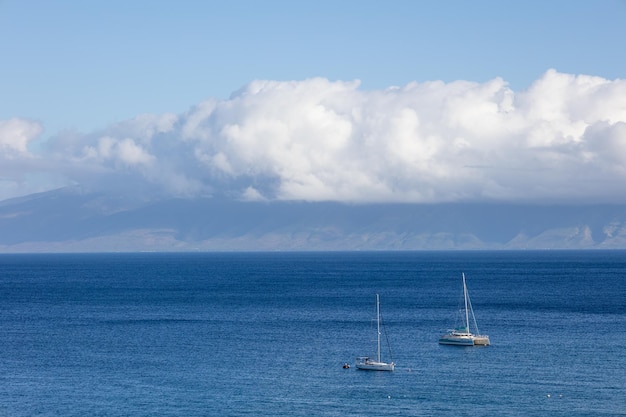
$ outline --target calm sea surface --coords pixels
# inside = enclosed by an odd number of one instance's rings
[[[626,416],[626,251],[547,252],[311,253],[0,255],[0,416],[433,416]],[[438,336],[453,325],[461,290],[461,272],[465,273],[479,329],[490,336],[492,346],[471,348],[437,345]],[[345,361],[353,365],[356,356],[374,353],[375,293],[380,294],[381,309],[396,368],[393,374],[341,368]]]

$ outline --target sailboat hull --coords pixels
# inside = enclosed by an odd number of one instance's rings
[[[439,344],[447,345],[470,346],[487,346],[490,344],[488,336],[476,335],[461,335],[449,333],[441,336],[439,340]]]
[[[439,344],[448,345],[470,346],[474,346],[474,339],[470,336],[460,336],[448,334],[441,336],[439,340]]]
[[[474,345],[479,345],[486,346],[490,345],[489,337],[487,336],[474,336]]]
[[[360,362],[356,363],[356,368],[361,370],[384,371],[394,371],[395,367],[395,363],[387,363],[368,360]]]

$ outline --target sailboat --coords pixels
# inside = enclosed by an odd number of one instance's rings
[[[463,284],[464,308],[461,310],[463,314],[463,323],[460,327],[450,330],[439,338],[439,344],[450,345],[470,346],[479,345],[488,346],[490,342],[488,335],[480,335],[469,296],[467,289],[465,276],[463,272],[462,276]],[[470,329],[470,315],[476,334],[472,333]]]
[[[381,329],[380,310],[379,296],[380,295],[376,294],[376,312],[377,334],[377,356],[375,360],[367,356],[362,356],[357,358],[357,363],[356,365],[357,369],[365,370],[384,371],[394,371],[395,367],[394,362],[387,363],[381,361],[381,336],[380,327]]]

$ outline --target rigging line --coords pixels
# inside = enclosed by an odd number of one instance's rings
[[[384,336],[385,334],[385,339],[387,344],[387,348],[389,353],[390,361],[393,362],[392,352],[391,350],[391,346],[389,342],[388,334],[386,330],[386,326],[384,325],[384,321],[382,315],[382,313],[380,313],[380,320],[383,330]]]
[[[471,300],[468,293],[468,296],[467,296],[469,308],[471,313],[474,325],[476,330],[476,334],[479,335],[480,333],[479,328],[478,330],[477,322],[475,318],[474,311],[471,302]]]

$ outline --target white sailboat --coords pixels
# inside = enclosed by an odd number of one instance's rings
[[[394,362],[387,363],[381,361],[381,352],[380,311],[379,295],[376,293],[376,307],[377,315],[376,313],[377,333],[377,356],[375,359],[365,356],[358,357],[356,365],[357,369],[365,370],[384,371],[394,371],[395,367]]]
[[[463,283],[464,307],[462,311],[464,314],[462,326],[450,330],[439,338],[439,344],[450,345],[470,346],[479,345],[488,346],[490,342],[488,335],[480,335],[469,296],[467,289],[465,276],[463,272],[462,277]],[[470,315],[471,315],[473,326],[476,332],[475,334],[471,332],[470,325]]]

